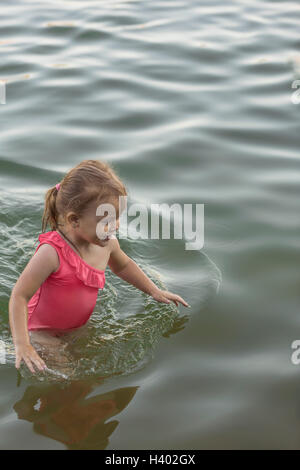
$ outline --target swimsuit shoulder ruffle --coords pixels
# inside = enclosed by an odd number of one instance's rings
[[[49,241],[59,248],[61,248],[61,252],[66,262],[74,268],[76,276],[86,285],[91,287],[95,287],[103,289],[105,282],[105,272],[92,267],[87,264],[69,245],[56,231],[48,231],[40,234],[38,238],[40,242]]]

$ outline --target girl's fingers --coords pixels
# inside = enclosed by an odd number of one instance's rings
[[[30,359],[26,357],[23,358],[30,371],[34,374],[35,374],[35,370],[34,370],[32,365]]]
[[[43,360],[38,356],[36,357],[23,357],[24,362],[25,362],[27,366],[33,374],[35,371],[33,367],[33,364],[40,370],[42,371],[47,367]],[[19,369],[22,358],[22,357],[18,357],[17,359],[16,357],[15,366],[18,370]]]
[[[171,300],[177,305],[175,306],[178,306],[178,302],[174,299],[169,300],[171,299],[167,299],[166,302],[166,303],[170,304],[171,302]]]
[[[41,362],[37,359],[32,359],[37,368],[42,371],[44,370],[44,368]]]
[[[189,306],[187,302],[179,296],[177,296],[177,300],[183,304],[185,306]]]
[[[40,368],[42,371],[47,367],[45,363],[43,363],[45,362],[40,360],[39,362]]]
[[[159,300],[162,302],[166,303],[170,303],[170,301],[167,297],[163,297]]]
[[[46,364],[45,363],[42,359],[37,353],[35,357],[34,360],[35,358],[35,363],[38,364],[41,369],[42,369],[46,368]]]
[[[43,369],[46,368],[46,364],[36,351],[34,351],[30,357],[31,361],[33,361],[36,366],[41,370],[45,370]]]
[[[185,306],[188,307],[189,305],[184,299],[177,295],[174,295],[171,297],[172,299],[176,304],[177,305],[179,305],[175,302],[179,302],[181,303]]]
[[[172,297],[174,296],[170,296],[170,298],[165,297],[163,300],[165,303],[169,304],[171,303],[171,299],[176,305],[177,307],[178,305],[177,300],[178,299],[174,297],[176,296]]]
[[[190,307],[190,305],[182,298],[178,295],[168,292],[168,296],[166,297],[162,297],[159,301],[169,304],[171,303],[171,299],[178,307],[178,302],[179,302],[185,306],[188,307]]]

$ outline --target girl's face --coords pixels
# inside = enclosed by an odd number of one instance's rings
[[[92,243],[101,246],[106,246],[109,240],[109,236],[116,233],[119,228],[119,213],[118,200],[116,199],[109,202],[111,210],[107,211],[106,207],[105,209],[104,215],[96,215],[97,208],[101,205],[98,202],[91,203],[89,208],[85,214],[80,219],[80,223],[78,229],[75,230],[80,236],[90,243]]]

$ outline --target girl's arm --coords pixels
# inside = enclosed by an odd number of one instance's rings
[[[121,250],[117,239],[113,239],[111,242],[112,247],[110,257],[108,264],[112,271],[118,276],[127,282],[133,285],[142,291],[152,296],[155,300],[166,303],[170,303],[171,299],[177,306],[179,302],[188,307],[188,303],[178,295],[174,294],[170,292],[161,290],[153,283],[136,263]]]
[[[15,365],[18,369],[22,358],[32,373],[35,373],[32,363],[36,365],[41,371],[47,366],[37,353],[30,343],[27,323],[28,319],[28,313],[27,304],[36,291],[52,272],[57,270],[59,266],[59,260],[55,248],[47,244],[43,244],[31,259],[21,274],[12,290],[11,296],[9,302],[9,322],[12,334],[16,355]]]

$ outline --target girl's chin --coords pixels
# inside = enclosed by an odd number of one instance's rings
[[[107,244],[107,243],[109,240],[109,238],[104,238],[106,239],[99,239],[97,240],[97,244]]]

